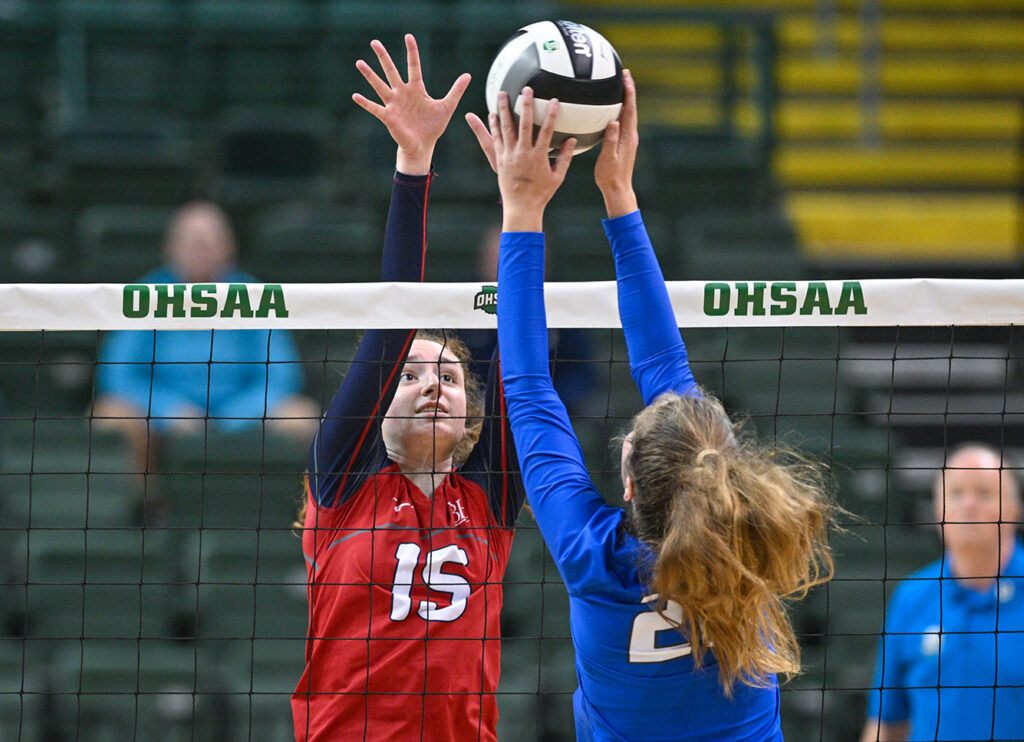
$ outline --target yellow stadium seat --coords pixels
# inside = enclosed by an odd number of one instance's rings
[[[889,145],[873,148],[856,145],[812,144],[794,144],[777,153],[775,164],[776,172],[784,184],[793,188],[810,187],[886,187],[901,186],[982,187],[986,186],[1012,188],[1020,179],[1020,166],[1018,153],[1013,145],[960,144],[937,147],[916,145]]]
[[[814,262],[869,263],[887,262],[920,263],[934,262],[988,265],[1012,265],[1018,260],[1017,230],[1021,217],[1014,195],[963,194],[854,194],[833,192],[793,194],[787,198],[787,209],[796,226],[805,258]]]

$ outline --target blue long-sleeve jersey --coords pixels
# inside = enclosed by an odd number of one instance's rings
[[[650,551],[624,528],[625,511],[607,505],[592,483],[566,410],[554,389],[548,371],[546,318],[543,299],[544,239],[541,233],[504,233],[500,241],[498,319],[499,344],[504,349],[502,371],[508,410],[529,502],[569,593],[578,684],[573,702],[578,740],[665,740],[768,741],[780,739],[778,685],[758,689],[737,683],[731,700],[725,697],[712,653],[701,667],[694,667],[687,639],[657,612],[637,566],[654,558]],[[615,257],[620,312],[633,375],[647,404],[666,392],[698,394],[662,275],[638,211],[604,223]]]

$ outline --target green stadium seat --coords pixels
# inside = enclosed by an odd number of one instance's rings
[[[730,210],[749,212],[767,209],[774,191],[765,148],[758,142],[723,136],[700,136],[660,127],[652,127],[640,133],[646,144],[642,150],[643,160],[637,165],[638,176],[637,188],[643,204],[650,204],[670,214],[701,213]]]
[[[551,210],[545,225],[548,234],[547,241],[548,281],[615,281],[615,269],[610,246],[602,225],[602,219],[607,215],[598,199],[588,206],[562,206]],[[671,281],[677,253],[671,235],[671,225],[654,209],[644,212],[645,225],[664,273]]]
[[[447,25],[459,28],[461,32],[454,36],[450,50],[449,74],[447,79],[453,79],[458,72],[469,71],[476,81],[483,81],[497,52],[516,29],[545,18],[557,18],[563,12],[556,3],[545,0],[522,0],[514,3],[502,2],[498,0],[450,0],[447,6]],[[472,109],[482,116],[486,109],[481,88]]]
[[[329,146],[334,137],[333,122],[315,108],[291,108],[264,106],[247,108],[237,107],[226,111],[211,125],[211,159],[214,165],[210,189],[215,200],[237,211],[254,209],[283,201],[324,200],[331,194],[332,156]]]
[[[322,89],[319,71],[322,62],[319,41],[324,30],[318,9],[312,4],[293,0],[258,0],[241,4],[230,0],[196,0],[188,4],[186,15],[190,61],[188,78],[193,98],[194,115],[201,120],[210,120],[231,108],[241,106],[319,106]]]
[[[683,220],[686,225],[693,233],[692,241],[711,249],[722,248],[734,249],[765,250],[776,252],[792,251],[796,248],[797,238],[793,226],[784,215],[769,212],[763,213],[742,213],[726,212],[699,215]]]
[[[300,540],[291,530],[223,530],[207,528],[193,535],[185,546],[183,573],[188,581],[195,583],[190,608],[197,612],[195,630],[197,645],[210,649],[209,659],[224,668],[233,716],[241,721],[240,739],[269,740],[287,739],[292,725],[289,701],[304,667],[306,628],[306,578]]]
[[[58,32],[56,55],[62,92],[67,97],[61,103],[72,116],[123,111],[146,112],[172,117],[180,116],[187,97],[183,75],[188,59],[183,30],[180,5],[170,0],[57,0],[55,10]]]
[[[379,280],[381,255],[383,247],[383,218],[368,209],[356,207],[332,207],[307,204],[290,204],[270,210],[256,219],[253,237],[247,249],[245,261],[262,280],[277,282],[358,282]]]
[[[281,525],[274,528],[267,527],[253,530],[225,530],[214,528],[206,528],[191,535],[182,555],[182,571],[188,582],[196,582],[203,585],[239,585],[250,587],[258,583],[291,587],[300,586],[303,599],[305,595],[306,573],[300,537],[287,525]]]
[[[351,360],[355,354],[359,332],[351,330],[308,330],[296,332],[296,338],[307,382],[306,387],[313,399],[319,401],[321,409],[325,410],[349,368]]]
[[[506,662],[503,655],[501,681],[497,695],[499,714],[497,734],[500,739],[539,739],[544,726],[544,720],[539,711],[540,695],[534,690],[516,690],[512,682],[522,676],[529,678],[531,669],[525,661],[521,668],[510,661]]]
[[[175,611],[176,591],[172,583],[166,540],[161,534],[132,529],[107,529],[99,531],[34,529],[28,532],[15,549],[15,558],[25,564],[25,638],[35,640],[49,640],[55,648],[63,640],[91,641],[98,639],[157,639],[171,636]]]
[[[737,211],[683,216],[676,224],[677,239],[682,253],[680,278],[687,280],[798,280],[804,277],[805,271],[797,246],[797,239],[792,226],[785,217],[771,212],[735,210]]]
[[[416,38],[427,89],[432,92],[447,89],[458,73],[453,73],[452,42],[463,34],[451,34],[443,8],[436,2],[417,0],[395,0],[389,3],[385,12],[372,0],[325,0],[322,4],[323,26],[326,31],[323,50],[324,62],[318,69],[323,78],[323,97],[320,102],[339,115],[352,114],[355,108],[350,97],[352,92],[361,92],[374,100],[373,91],[355,67],[355,60],[364,59],[379,71],[375,56],[369,45],[372,39],[381,39],[400,68],[405,69],[404,33],[413,33]],[[357,117],[369,116],[357,110]],[[477,70],[472,70],[475,79],[479,79]]]
[[[32,667],[31,658],[27,659],[20,639],[2,638],[0,642],[0,738],[7,740],[33,740],[38,738],[42,724],[41,712],[42,708],[41,697],[38,693],[41,667]]]
[[[258,742],[277,742],[291,738],[294,733],[290,701],[304,669],[305,649],[305,637],[278,639],[255,639],[250,642],[240,642],[224,661],[225,672],[233,681],[230,691],[235,717],[239,722],[236,734],[238,738]]]
[[[157,206],[121,205],[100,205],[87,208],[78,213],[76,227],[76,242],[82,269],[81,275],[84,280],[106,283],[132,283],[162,263],[161,251],[165,231],[174,209]]]
[[[216,640],[241,646],[256,640],[282,639],[303,640],[307,636],[308,616],[305,580],[296,582],[298,572],[292,572],[289,583],[201,584],[196,586],[194,637],[201,641]]]
[[[37,173],[32,164],[32,156],[37,153],[46,105],[47,82],[55,76],[54,31],[39,3],[7,3],[0,21],[0,196],[4,203],[15,203],[25,197],[35,184]]]
[[[217,668],[198,666],[194,649],[167,641],[98,640],[66,648],[52,663],[55,698],[64,730],[77,734],[79,738],[105,742],[129,737],[137,739],[189,739],[197,742],[230,739],[232,730],[224,682]]]
[[[205,435],[170,437],[162,449],[162,471],[159,477],[160,491],[169,504],[168,526],[175,528],[288,528],[294,520],[301,500],[302,477],[308,459],[306,449],[292,440],[262,435],[259,431],[230,434],[209,432]]]
[[[504,604],[502,614],[502,637],[508,640],[540,637],[542,614],[538,611],[543,593],[542,583],[545,571],[549,573],[549,579],[553,579],[551,572],[554,568],[546,551],[539,531],[531,516],[525,513],[518,520],[514,544],[503,582]]]
[[[481,278],[480,267],[485,241],[493,236],[492,230],[499,230],[500,212],[496,206],[459,202],[433,201],[429,207],[427,219],[427,236],[428,242],[426,268],[427,281],[473,282],[480,280],[493,283],[494,278]]]
[[[117,436],[91,430],[87,420],[78,419],[14,419],[4,422],[5,447],[0,469],[4,473],[0,485],[4,494],[2,510],[7,527],[15,529],[60,528],[74,529],[123,527],[135,523],[134,480],[125,443]]]
[[[925,526],[919,525],[851,522],[845,525],[845,531],[832,537],[832,547],[837,563],[837,577],[844,577],[851,581],[867,579],[896,581],[937,558],[941,552],[937,532]]]
[[[66,121],[55,133],[54,187],[57,203],[63,207],[77,209],[99,204],[177,205],[190,196],[195,184],[190,140],[183,124],[161,115],[128,109],[93,113]]]
[[[575,662],[569,638],[554,641],[537,636],[529,638],[502,638],[502,675],[498,690],[499,718],[499,734],[503,729],[507,735],[519,735],[528,739],[571,739],[574,732],[572,718],[572,695],[576,688]]]
[[[903,522],[907,520],[906,513],[901,512],[903,498],[896,484],[896,472],[892,470],[891,458],[903,445],[898,436],[888,430],[869,427],[860,420],[851,422],[847,420],[841,425],[837,425],[832,446],[829,452],[829,463],[839,503],[849,511],[872,522]]]
[[[805,274],[804,264],[796,251],[772,253],[763,251],[756,246],[738,249],[710,246],[698,250],[686,249],[680,277],[685,280],[733,282],[738,281],[801,280]]]
[[[6,282],[23,283],[57,283],[69,280],[73,277],[73,262],[66,238],[66,221],[61,213],[46,209],[35,209],[17,206],[12,202],[0,208],[0,270]]]

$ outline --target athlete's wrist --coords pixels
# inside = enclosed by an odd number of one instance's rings
[[[613,188],[603,189],[602,193],[604,200],[608,218],[616,218],[633,212],[638,209],[638,202],[635,192],[631,186],[621,188]]]
[[[502,232],[543,232],[543,220],[544,208],[510,205],[505,202],[502,217]]]

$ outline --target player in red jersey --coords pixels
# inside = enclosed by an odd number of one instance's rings
[[[427,334],[413,330],[375,330],[365,333],[350,370],[324,416],[310,452],[307,503],[302,517],[310,612],[305,670],[291,700],[297,741],[346,740],[491,741],[496,739],[502,581],[513,537],[513,524],[525,498],[505,413],[496,358],[483,396],[468,371],[466,348],[447,332]],[[460,75],[444,99],[433,100],[424,88],[415,40],[407,34],[408,81],[404,81],[381,42],[371,42],[387,81],[360,60],[356,65],[381,99],[382,106],[356,94],[353,100],[384,123],[398,145],[397,168],[385,236],[382,281],[422,281],[426,242],[426,206],[434,145],[446,127],[470,78]]]

